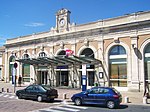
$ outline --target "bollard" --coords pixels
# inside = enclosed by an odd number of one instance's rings
[[[127,95],[125,98],[125,103],[129,103],[129,97]]]
[[[63,95],[63,99],[66,99],[67,95],[65,92]]]
[[[9,93],[9,88],[7,88],[7,93]]]
[[[147,97],[143,97],[143,104],[147,104]]]
[[[4,92],[4,88],[2,88],[2,92]]]

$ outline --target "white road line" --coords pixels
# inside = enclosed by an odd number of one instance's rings
[[[62,107],[58,107],[55,109],[58,109],[70,111],[76,111],[76,112],[81,110],[75,109],[68,108]]]
[[[62,110],[57,110],[57,108],[53,109],[49,108],[44,108],[46,109],[41,109],[37,112],[45,111],[52,112],[67,112]],[[35,111],[34,110],[34,112],[35,112]]]
[[[11,96],[8,98],[12,98],[11,99],[15,97],[16,96]]]
[[[52,103],[55,104],[62,104],[60,103]]]
[[[87,107],[76,106],[72,105],[65,105],[65,107],[68,107],[81,109],[87,109]]]
[[[5,94],[0,94],[0,97],[4,95]]]
[[[2,96],[4,97],[8,97],[10,95],[4,95],[6,96]]]

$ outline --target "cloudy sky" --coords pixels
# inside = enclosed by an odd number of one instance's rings
[[[150,11],[150,0],[0,0],[0,46],[4,45],[7,39],[14,38],[35,33],[48,31],[52,28],[50,27],[55,27],[55,21],[56,23],[55,16],[56,12],[62,8],[70,9],[71,13],[71,22],[73,22],[77,24],[82,24],[99,20],[104,19],[111,18],[140,11]]]

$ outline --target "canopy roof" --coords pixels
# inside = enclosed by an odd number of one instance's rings
[[[56,56],[49,58],[51,57],[43,57],[33,58],[19,59],[15,61],[17,61],[25,64],[36,65],[42,64],[43,66],[44,64],[56,66],[69,65],[75,64],[76,65],[88,64],[93,65],[101,64],[101,61],[97,59],[89,57],[79,57],[72,55],[74,56],[66,56],[62,55],[64,56],[60,55],[62,56]]]

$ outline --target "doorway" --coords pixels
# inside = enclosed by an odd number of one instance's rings
[[[39,84],[47,85],[48,80],[47,82],[48,79],[47,76],[48,75],[48,71],[38,71],[37,80],[38,80],[38,84]]]
[[[57,77],[56,79],[57,81],[56,80],[57,86],[68,86],[69,79],[68,75],[68,71],[57,71],[56,74],[57,72]]]

